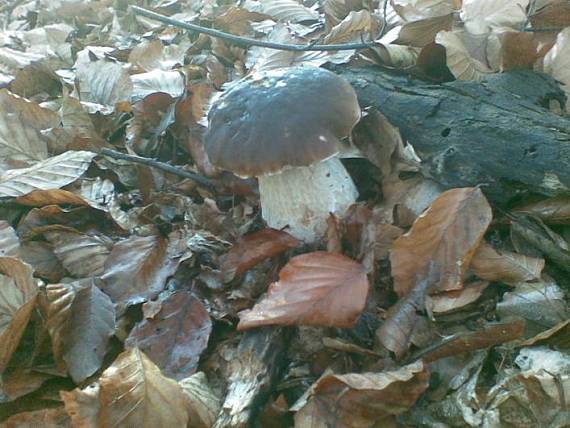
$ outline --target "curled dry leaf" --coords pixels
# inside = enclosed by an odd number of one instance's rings
[[[453,31],[440,31],[435,38],[436,43],[443,46],[446,52],[446,60],[447,66],[456,79],[461,80],[470,80],[479,81],[484,79],[488,74],[493,72],[487,64],[487,60],[485,52],[474,52],[473,47],[479,49],[486,44],[483,39],[486,39],[487,35],[474,36],[465,32]],[[480,40],[474,40],[477,36]]]
[[[294,406],[292,410],[298,410],[295,416],[295,426],[304,427],[328,427],[347,428],[377,426],[385,418],[403,413],[413,405],[428,386],[429,374],[420,360],[412,364],[402,367],[397,370],[378,373],[352,373],[341,375],[326,375],[320,378],[311,388],[309,399]]]
[[[476,275],[480,278],[490,281],[503,282],[509,284],[514,284],[519,282],[532,281],[540,278],[545,263],[544,259],[531,257],[507,251],[498,251],[488,244],[482,241],[471,262],[471,267]]]
[[[100,369],[108,347],[108,343],[115,330],[115,313],[113,304],[108,296],[98,289],[93,279],[89,278],[66,284],[51,284],[47,286],[47,297],[49,302],[47,306],[47,327],[51,337],[54,355],[59,362],[66,367],[74,382],[79,383],[83,381]]]
[[[288,250],[299,246],[300,242],[289,234],[285,232],[270,228],[266,228],[257,232],[243,236],[237,242],[222,259],[221,268],[226,282],[231,281],[234,277],[239,276],[260,262],[268,258],[276,256]]]
[[[173,233],[171,240],[155,235],[144,237],[133,236],[116,244],[105,262],[104,273],[102,277],[106,284],[101,288],[112,298],[114,302],[123,305],[130,305],[142,302],[147,299],[155,297],[164,288],[166,279],[174,273],[180,261],[180,255],[177,250],[177,239]]]
[[[362,265],[340,254],[321,252],[313,252],[294,257],[280,272],[279,281],[271,285],[266,296],[250,310],[241,312],[238,331],[265,325],[306,325],[348,328],[354,325],[365,306],[369,286],[365,271]]]
[[[168,427],[186,427],[189,419],[185,394],[177,382],[162,375],[157,367],[139,350],[135,348],[121,353],[111,366],[103,372],[98,384],[82,390],[77,389],[70,392],[60,391],[65,406],[72,419],[74,426],[87,427],[134,427],[145,428]]]
[[[0,197],[14,197],[21,196],[38,189],[43,190],[56,189],[71,183],[81,176],[88,168],[92,160],[97,154],[85,151],[69,151],[37,163],[31,167],[9,170],[0,175]]]
[[[431,265],[433,270],[431,277],[437,280],[429,286],[429,292],[461,289],[463,277],[480,242],[492,219],[492,211],[483,193],[477,188],[459,188],[444,192],[414,223],[410,231],[396,240],[390,257],[395,290],[400,297],[405,296],[414,287],[416,280],[424,278]]]
[[[166,376],[179,380],[191,375],[196,369],[202,351],[206,348],[212,328],[212,324],[208,312],[199,300],[187,292],[183,291],[172,294],[163,300],[160,311],[152,318],[143,320],[133,328],[125,342],[125,348],[131,348],[138,347],[159,367]]]
[[[4,371],[11,357],[18,345],[30,318],[35,306],[38,290],[37,285],[32,275],[33,272],[30,266],[15,258],[7,257],[0,257],[0,343],[2,343],[2,347],[0,347],[0,374]]]

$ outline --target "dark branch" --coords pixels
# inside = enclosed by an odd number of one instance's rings
[[[171,174],[192,180],[198,185],[212,191],[215,189],[214,182],[198,174],[152,159],[123,153],[112,150],[110,149],[104,148],[99,152],[103,155],[116,159],[126,160],[135,163],[143,164],[149,166],[159,169]]]
[[[273,42],[258,40],[231,34],[217,30],[173,19],[137,6],[130,6],[135,14],[165,23],[173,26],[223,39],[244,47],[253,46],[259,46],[278,50],[293,51],[335,51],[361,49],[370,48],[374,46],[373,42],[350,43],[321,45],[314,44],[298,45]]]

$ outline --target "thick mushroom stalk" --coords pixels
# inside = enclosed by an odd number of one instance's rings
[[[287,232],[299,239],[309,243],[321,238],[326,230],[326,221],[330,212],[342,217],[350,205],[354,203],[359,194],[351,178],[339,159],[335,156],[308,166],[286,168],[282,172],[270,175],[266,175],[258,177],[262,212],[262,216],[268,225],[276,229],[281,229],[288,226]]]

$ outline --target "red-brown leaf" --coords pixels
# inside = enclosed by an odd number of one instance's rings
[[[270,228],[267,228],[242,237],[229,251],[222,260],[221,268],[226,282],[231,281],[234,277],[239,276],[260,262],[268,258],[276,256],[292,248],[299,246],[300,242],[289,234],[285,232]]]
[[[267,325],[301,325],[324,326],[345,328],[352,327],[365,306],[369,286],[365,271],[362,265],[343,255],[323,252],[313,252],[292,258],[280,273],[280,280],[271,285],[265,298],[248,311],[241,312],[238,330]]]

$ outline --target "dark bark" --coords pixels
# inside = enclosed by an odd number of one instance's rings
[[[376,107],[400,130],[404,139],[412,144],[423,161],[423,173],[448,188],[480,185],[490,200],[499,205],[504,205],[515,197],[531,193],[550,195],[570,192],[570,119],[550,112],[547,106],[554,99],[564,108],[566,99],[563,92],[553,79],[543,74],[525,71],[491,75],[487,81],[479,83],[462,81],[440,84],[429,83],[404,76],[395,75],[373,68],[336,70],[352,83],[358,94],[361,107]]]

